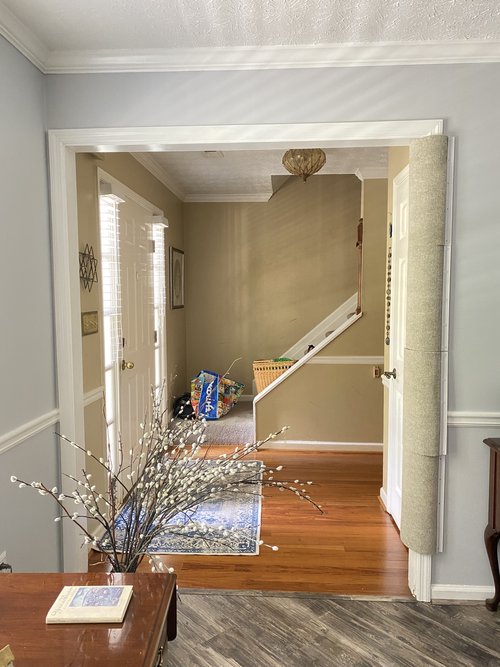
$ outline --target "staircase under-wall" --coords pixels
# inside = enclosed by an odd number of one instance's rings
[[[305,365],[309,363],[328,345],[362,317],[362,312],[356,313],[356,306],[358,302],[357,292],[323,320],[291,347],[283,353],[281,357],[299,359],[294,365],[277,378],[254,397],[253,402],[254,434],[256,435],[256,418],[257,406],[261,400],[272,392],[290,377],[296,373]]]

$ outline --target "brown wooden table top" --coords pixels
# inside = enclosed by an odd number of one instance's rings
[[[488,438],[483,440],[483,442],[491,448],[495,450],[500,452],[500,438]]]
[[[175,595],[175,575],[156,573],[117,574],[111,573],[28,573],[1,573],[0,578],[0,648],[9,643],[15,658],[15,667],[35,666],[40,667],[148,667],[154,664],[159,639],[163,630],[171,598]],[[61,624],[47,625],[44,618],[63,586],[68,585],[133,585],[133,594],[122,624]]]

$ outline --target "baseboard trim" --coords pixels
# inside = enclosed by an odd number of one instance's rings
[[[58,422],[59,418],[59,410],[55,409],[7,433],[0,437],[0,455],[21,443]]]
[[[383,487],[381,487],[379,493],[380,500],[383,506],[385,511],[388,512],[387,508],[388,506],[388,502],[386,493]]]
[[[440,600],[458,600],[481,601],[494,596],[494,586],[488,586],[457,585],[451,584],[435,584],[431,586],[431,596],[433,602]]]
[[[318,450],[344,452],[383,452],[383,443],[355,442],[341,442],[319,441],[291,440],[270,440],[262,449],[278,449],[301,450]]]

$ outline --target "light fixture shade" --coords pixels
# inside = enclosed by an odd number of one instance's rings
[[[290,149],[283,155],[282,162],[283,165],[292,175],[301,176],[305,182],[308,177],[319,171],[324,165],[326,161],[326,156],[323,150],[317,148],[312,149]]]

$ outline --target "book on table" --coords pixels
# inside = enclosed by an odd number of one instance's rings
[[[46,616],[46,623],[121,623],[124,617],[132,595],[132,585],[123,586],[64,586]]]

